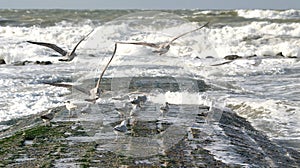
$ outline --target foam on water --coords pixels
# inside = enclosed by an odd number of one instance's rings
[[[212,101],[219,104],[215,104],[220,107],[221,104],[225,102],[222,102],[221,98],[218,98],[218,100],[213,100],[213,98],[206,94],[200,93],[193,93],[185,91],[180,91],[182,92],[173,92],[159,93],[153,94],[151,97],[151,93],[149,98],[152,102],[160,104],[163,102],[168,102],[172,104],[178,104],[195,105],[210,106]]]
[[[26,42],[27,40],[34,41],[47,42],[51,43],[56,44],[60,47],[68,51],[72,49],[79,40],[90,31],[93,29],[90,26],[76,27],[54,26],[45,28],[35,27],[37,26],[29,27],[15,27],[8,26],[4,27],[0,27],[0,36],[4,39],[0,42],[6,45],[1,45],[0,52],[0,58],[3,58],[7,63],[11,63],[19,61],[30,60],[49,60],[53,61],[58,59],[53,59],[48,56],[52,54],[59,55],[59,54],[51,49],[44,47],[36,45],[31,44]]]
[[[242,56],[247,56],[256,55],[260,56],[267,55],[275,55],[280,52],[282,52],[284,56],[296,56],[300,45],[300,41],[297,39],[300,35],[300,23],[279,23],[257,22],[250,22],[252,23],[242,26],[234,27],[226,26],[222,28],[213,28],[208,32],[208,36],[218,54],[223,57],[227,55],[236,54]]]
[[[237,10],[235,11],[239,14],[237,15],[243,17],[247,18],[251,18],[268,19],[300,19],[300,10],[291,9],[287,10],[264,10],[257,9],[253,10]]]
[[[238,114],[246,118],[255,125],[254,126],[265,132],[268,136],[277,139],[288,137],[292,138],[291,139],[299,137],[300,133],[299,126],[300,128],[299,119],[299,104],[287,101],[273,100],[264,100],[260,99],[248,101],[247,98],[241,99],[234,98],[227,101],[234,109]]]
[[[0,111],[0,121],[7,120],[24,116],[37,113],[50,108],[62,105],[65,98],[63,96],[70,92],[64,88],[58,88],[41,84],[44,80],[46,82],[54,81],[58,81],[67,79],[67,73],[63,74],[59,74],[55,67],[51,68],[51,66],[45,67],[41,70],[41,66],[37,65],[27,66],[17,68],[13,66],[0,66],[1,71],[0,75],[2,79],[0,80],[1,86],[1,97],[0,101],[1,106]]]

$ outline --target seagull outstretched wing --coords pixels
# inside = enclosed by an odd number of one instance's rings
[[[43,46],[50,48],[61,54],[63,56],[65,56],[67,53],[67,51],[66,51],[54,44],[42,42],[26,41],[29,43]]]
[[[204,27],[206,27],[209,23],[208,21],[207,23],[200,27],[195,29],[182,34],[175,37],[171,40],[170,40],[169,44],[170,44],[179,38],[188,34],[196,31],[203,28]]]
[[[94,30],[94,29],[90,32],[79,41],[73,49],[69,55],[73,55],[75,52],[80,43],[86,39]]]
[[[155,48],[159,48],[159,45],[155,43],[140,42],[118,42],[116,43],[122,44],[126,44],[141,45]]]

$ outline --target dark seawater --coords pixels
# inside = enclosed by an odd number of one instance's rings
[[[131,13],[140,12],[146,12],[152,10],[65,10],[57,9],[55,10],[51,9],[47,10],[17,9],[0,9],[0,25],[3,26],[25,26],[23,27],[38,26],[44,27],[49,26],[53,26],[58,23],[63,21],[71,23],[75,25],[81,23],[95,24],[97,26],[117,18]],[[239,16],[237,10],[214,10],[206,12],[202,10],[157,10],[157,12],[165,12],[177,15],[192,22],[202,22],[207,21],[217,23],[218,26],[231,25],[243,25],[247,24],[251,22],[260,21],[267,21],[273,23],[299,23],[300,21],[299,14],[293,18],[282,19],[256,18],[247,18]]]

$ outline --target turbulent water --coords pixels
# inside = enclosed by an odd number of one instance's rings
[[[123,89],[122,94],[130,89],[126,88],[130,84],[122,86],[122,83],[130,82],[133,77],[170,77],[177,80],[180,90],[173,91],[149,90],[145,93],[153,103],[162,104],[166,101],[175,104],[206,105],[214,104],[220,108],[229,108],[248,120],[257,129],[263,132],[271,139],[300,151],[300,50],[300,10],[242,10],[220,11],[184,10],[162,11],[122,10],[0,10],[0,58],[5,60],[6,64],[0,66],[0,121],[7,121],[11,119],[38,113],[49,108],[63,105],[66,100],[82,103],[82,96],[65,88],[52,86],[45,84],[60,82],[81,84],[90,81],[89,85],[93,85],[96,81],[88,79],[97,78],[111,55],[116,41],[129,41],[164,42],[179,34],[193,29],[204,24],[209,21],[209,26],[178,39],[171,47],[169,52],[162,56],[152,53],[152,49],[147,47],[122,44],[118,46],[116,56],[103,77],[116,79],[120,77],[128,79],[124,81],[114,80],[111,89],[113,96],[121,96],[119,90]],[[93,29],[95,29],[88,39],[79,46],[77,52],[78,57],[73,62],[59,62],[56,53],[50,49],[27,43],[26,40],[47,42],[54,43],[67,50],[71,50],[80,39]],[[185,79],[204,81],[209,89],[199,91],[190,84]],[[30,63],[23,66],[16,66],[16,63],[26,61],[52,61],[53,65],[39,65]],[[212,147],[208,149],[218,157],[238,163],[238,158],[227,158]],[[214,66],[228,61],[223,58],[228,55],[238,55],[242,57],[224,65]],[[108,97],[99,101],[106,104],[117,102]],[[1,125],[2,129],[8,126]]]

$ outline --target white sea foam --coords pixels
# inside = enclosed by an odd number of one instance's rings
[[[297,40],[300,34],[300,23],[288,23],[284,24],[263,22],[253,22],[247,25],[238,27],[234,27],[226,26],[222,28],[216,28],[210,30],[208,35],[210,42],[214,45],[215,49],[218,53],[218,55],[223,56],[233,54],[237,54],[243,56],[248,56],[256,54],[260,56],[267,55],[274,55],[280,52],[282,52],[284,56],[297,56],[298,48],[300,44],[300,40]]]
[[[300,10],[291,9],[289,10],[264,10],[257,9],[253,10],[236,10],[239,16],[247,18],[251,18],[268,19],[299,19],[300,17]]]
[[[259,99],[255,100],[251,99],[251,100],[247,99],[236,98],[228,100],[228,102],[234,109],[237,113],[243,117],[247,118],[254,126],[265,133],[270,137],[276,139],[286,139],[287,137],[294,138],[300,136],[300,129],[299,131],[300,126],[299,121],[299,104],[287,101],[275,100],[265,100]]]
[[[31,60],[42,60],[40,59],[49,60],[58,60],[49,58],[49,55],[53,54],[60,55],[52,50],[48,48],[36,45],[33,45],[26,42],[27,40],[34,41],[47,42],[51,43],[56,44],[64,49],[68,51],[72,49],[78,41],[92,29],[90,26],[76,27],[72,27],[54,26],[46,28],[42,28],[34,26],[30,27],[14,27],[8,26],[4,27],[0,27],[0,35],[3,39],[0,44],[6,44],[1,46],[0,51],[0,57],[3,57],[7,63],[10,63],[18,61]]]
[[[174,55],[188,56],[196,57],[196,56],[204,58],[210,55],[216,57],[224,57],[225,55],[236,54],[243,56],[255,55],[274,55],[280,52],[285,56],[296,56],[300,45],[300,41],[296,39],[300,36],[300,23],[282,23],[253,22],[247,25],[236,27],[227,26],[220,28],[204,28],[175,42],[177,43],[172,46],[170,52]],[[69,50],[73,48],[75,43],[84,35],[88,33],[93,28],[89,25],[81,27],[75,27],[63,25],[65,26],[60,25],[43,28],[34,26],[30,27],[0,27],[0,36],[3,37],[2,45],[0,49],[0,57],[4,57],[7,63],[31,58],[36,60],[38,57],[52,55],[57,53],[47,48],[26,43],[25,40],[40,41],[44,41],[54,43],[65,49]],[[106,51],[116,41],[135,41],[158,42],[163,42],[185,31],[193,29],[198,26],[191,24],[184,24],[178,27],[168,27],[161,29],[157,32],[157,30],[143,27],[143,29],[131,28],[123,24],[118,25],[103,25],[96,29],[95,35],[91,37],[95,40],[88,40],[86,45],[80,45],[79,48],[88,50],[90,48],[97,48],[101,51]],[[119,53],[127,54],[129,55],[147,51],[148,50],[135,50],[145,48],[141,46],[120,45]]]
[[[1,92],[0,105],[1,103],[0,112],[0,121],[7,120],[24,116],[37,113],[52,107],[63,105],[63,101],[65,100],[64,95],[70,92],[65,88],[58,88],[41,84],[43,80],[48,82],[60,80],[67,77],[61,75],[67,75],[67,73],[63,74],[59,74],[55,68],[51,68],[51,66],[45,67],[42,70],[41,67],[37,65],[33,66],[16,67],[8,65],[9,66],[0,66],[1,72],[0,74],[1,78],[0,82],[1,86],[0,90]],[[67,72],[68,67],[64,72]]]
[[[207,150],[215,156],[213,157],[217,160],[221,160],[223,163],[230,164],[236,164],[247,167],[249,165],[245,163],[243,156],[239,153],[234,150],[234,145],[232,145],[231,141],[226,135],[223,129],[217,125],[211,125],[210,128],[214,130],[214,134],[210,136],[213,140],[213,142],[206,145],[204,142],[203,147],[203,148]],[[206,132],[210,130],[206,128],[200,131]]]

